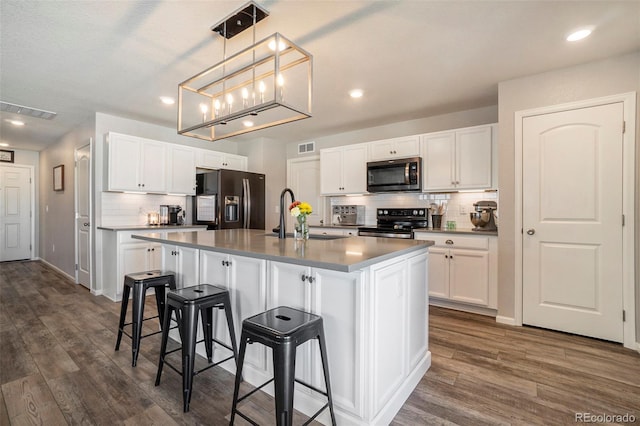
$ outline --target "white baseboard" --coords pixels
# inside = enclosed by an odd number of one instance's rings
[[[639,354],[640,352],[640,342],[636,342],[636,350]]]
[[[518,325],[515,320],[515,318],[503,316],[498,315],[497,317],[496,315],[496,322],[502,324],[514,326],[516,326]]]
[[[75,280],[75,277],[70,275],[56,266],[45,260],[46,259],[39,258],[40,261],[58,272],[62,274],[68,278],[75,284],[77,284]]]

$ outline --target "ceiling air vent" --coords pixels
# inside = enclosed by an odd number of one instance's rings
[[[315,142],[306,142],[308,143],[303,143],[298,145],[298,154],[302,154],[311,153],[315,151]]]
[[[50,120],[56,117],[57,113],[53,112],[15,104],[0,101],[0,111],[18,114],[43,119]]]

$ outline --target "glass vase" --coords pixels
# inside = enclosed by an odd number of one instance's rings
[[[298,240],[309,240],[309,228],[306,219],[306,215],[299,215],[295,227],[295,238]]]

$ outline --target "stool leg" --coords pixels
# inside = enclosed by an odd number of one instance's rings
[[[225,297],[224,306],[228,329],[231,341],[231,345],[233,349],[234,357],[236,361],[236,365],[238,368],[238,353],[236,340],[235,329],[233,321],[233,316],[232,316],[230,299],[228,293]]]
[[[318,337],[324,376],[327,393],[328,401],[332,424],[334,426],[336,426],[336,421],[334,411],[331,388],[330,385],[330,379],[328,362],[328,358],[326,348],[326,342],[324,336],[323,326],[321,324],[320,329],[320,333]]]
[[[128,303],[130,292],[130,286],[125,285],[123,289],[123,293],[121,303],[121,310],[119,322],[119,326],[116,345],[114,350],[118,352],[121,341],[125,322]]]
[[[273,349],[274,378],[275,394],[276,416],[276,426],[292,426],[292,421],[294,394],[295,368],[296,348],[294,343],[284,343]]]
[[[232,426],[234,423],[234,419],[236,412],[239,393],[239,389],[242,378],[242,370],[248,338],[244,330],[241,334],[240,343],[239,353],[236,360],[236,365],[237,363],[235,382],[231,416],[229,425]]]
[[[169,304],[166,309],[163,317],[162,336],[159,360],[155,384],[156,387],[160,384],[161,376],[164,364],[164,357],[166,353],[166,348],[167,346],[170,328],[169,324],[173,309]]]
[[[198,309],[188,303],[183,306],[182,325],[182,367],[184,412],[188,412],[190,401],[192,388],[194,368],[194,361],[197,331]]]
[[[132,367],[135,367],[137,363],[137,359],[139,351],[144,310],[145,300],[146,286],[141,283],[135,282],[133,286],[132,325]]]
[[[163,324],[165,305],[166,296],[165,295],[165,286],[156,286],[154,288],[156,303],[158,314],[159,322],[162,331]]]
[[[213,330],[213,308],[211,307],[209,308],[201,309],[200,313],[201,315],[203,332],[204,336],[204,343],[208,361],[210,363],[212,362],[213,354],[212,346]]]

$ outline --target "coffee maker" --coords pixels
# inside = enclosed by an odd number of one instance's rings
[[[160,225],[181,225],[182,217],[179,213],[182,211],[182,207],[179,205],[160,205]]]
[[[498,210],[496,201],[479,201],[473,204],[475,211],[470,213],[470,217],[472,224],[476,227],[471,230],[473,231],[497,231],[497,227],[495,223],[494,211]]]

